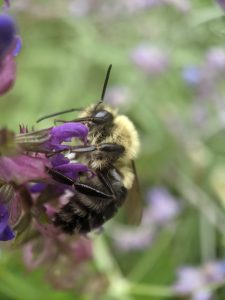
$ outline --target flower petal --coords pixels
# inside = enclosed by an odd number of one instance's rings
[[[72,179],[72,180],[76,180],[80,173],[85,173],[89,171],[89,168],[86,166],[82,164],[78,163],[71,163],[69,164],[65,164],[58,166],[55,168],[56,170],[61,172],[66,176]]]
[[[56,147],[60,145],[63,142],[70,142],[72,138],[78,138],[82,140],[82,141],[86,141],[87,134],[88,134],[88,127],[80,123],[70,122],[57,126],[53,127],[51,131],[51,134],[52,136],[50,141],[53,147],[56,146]]]
[[[12,54],[7,54],[0,62],[0,95],[4,94],[5,93],[9,90],[11,89],[14,84],[16,77],[16,64],[14,58]]]
[[[21,156],[13,157],[0,157],[0,178],[1,178],[6,182],[10,182],[12,181],[18,184],[22,184],[31,181],[41,179],[48,178],[48,175],[46,173],[45,168],[48,164],[48,160],[44,157],[33,157],[25,155],[19,155]]]
[[[8,225],[2,233],[0,233],[0,241],[7,241],[12,240],[15,236],[15,235],[9,226]]]
[[[9,213],[7,209],[6,210],[6,206],[0,203],[0,235],[1,237],[1,233],[2,235],[8,225],[7,223],[9,218]]]
[[[4,56],[6,53],[11,47],[14,41],[14,39],[16,31],[16,26],[14,21],[13,18],[6,14],[0,14],[0,58]]]

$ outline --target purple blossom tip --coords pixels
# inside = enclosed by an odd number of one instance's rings
[[[14,21],[12,17],[6,14],[0,14],[0,58],[5,55],[5,54],[11,47],[13,45],[16,32],[16,26]]]
[[[0,203],[0,241],[6,241],[10,240],[14,238],[14,234],[9,225],[8,224],[9,217],[9,213],[5,205],[4,205]]]
[[[72,138],[77,138],[85,142],[87,137],[88,131],[88,127],[80,123],[70,122],[57,126],[53,127],[50,132],[51,137],[50,138],[45,144],[46,149],[57,150],[66,150],[70,148],[70,146],[66,145],[60,145],[64,142],[71,142]]]

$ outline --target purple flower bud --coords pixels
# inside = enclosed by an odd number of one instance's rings
[[[15,39],[16,30],[16,26],[14,20],[8,15],[4,14],[0,14],[0,59],[8,52],[14,43]]]
[[[6,241],[10,240],[14,238],[14,234],[9,225],[8,224],[9,217],[9,213],[6,207],[6,206],[1,203],[0,204],[0,241]]]

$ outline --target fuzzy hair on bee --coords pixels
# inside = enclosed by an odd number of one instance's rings
[[[83,158],[88,166],[96,175],[95,178],[82,180],[74,182],[69,178],[58,172],[53,169],[47,169],[54,180],[70,185],[74,186],[74,193],[67,204],[63,206],[55,215],[53,222],[56,226],[61,228],[64,232],[71,233],[87,233],[96,228],[100,227],[117,213],[118,209],[126,200],[128,209],[133,215],[131,219],[140,220],[141,214],[141,210],[139,190],[134,162],[138,154],[140,147],[139,137],[136,129],[133,123],[127,116],[118,114],[116,110],[107,105],[103,101],[111,68],[111,64],[108,69],[104,83],[101,100],[97,104],[89,106],[81,111],[77,118],[69,122],[79,122],[84,124],[88,127],[89,131],[86,145],[78,147],[74,151],[78,158]],[[49,117],[61,114],[57,113],[39,119],[39,121]],[[74,109],[62,112],[63,113],[70,112]],[[55,120],[61,122],[68,122],[63,120]]]
[[[121,151],[115,152],[112,151],[107,154],[106,152],[102,152],[101,149],[98,149],[94,152],[90,153],[90,167],[96,170],[101,170],[108,167],[113,164],[118,168],[128,172],[128,167],[131,161],[135,159],[139,153],[140,145],[137,131],[134,125],[128,117],[124,115],[119,115],[117,111],[108,106],[101,102],[97,107],[95,106],[88,107],[81,115],[82,118],[93,116],[100,114],[109,116],[109,122],[102,125],[90,124],[86,123],[89,128],[88,142],[92,145],[100,145],[104,143],[111,145],[117,145],[121,146]],[[127,188],[131,188],[132,182],[127,186]]]

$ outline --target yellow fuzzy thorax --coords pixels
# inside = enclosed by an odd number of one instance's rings
[[[108,135],[102,138],[102,143],[111,143],[121,145],[123,146],[125,150],[123,154],[118,159],[115,163],[115,167],[119,170],[123,178],[123,183],[126,188],[129,189],[131,188],[134,180],[134,175],[133,171],[131,167],[131,161],[134,160],[137,156],[140,148],[140,144],[138,134],[131,120],[127,116],[123,115],[119,115],[116,110],[104,104],[100,104],[97,110],[105,110],[111,113],[114,117],[112,129]],[[99,129],[99,131],[91,132],[89,134],[89,139],[91,144],[95,146],[98,142],[97,141],[101,140],[102,133]],[[80,117],[87,117],[92,115],[95,109],[96,105],[91,105],[84,110],[80,115]],[[95,169],[100,169],[104,168],[105,164],[105,160],[96,160],[91,162],[91,167]]]

